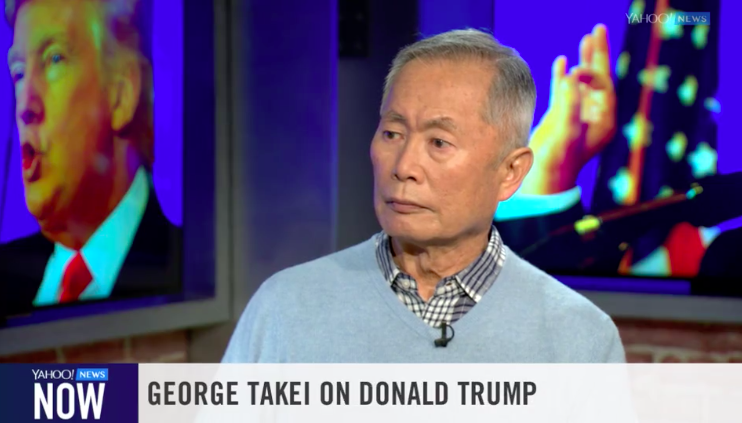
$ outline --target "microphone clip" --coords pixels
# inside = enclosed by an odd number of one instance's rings
[[[441,332],[441,338],[434,340],[434,347],[446,347],[449,342],[454,338],[455,333],[453,327],[445,322],[440,324]],[[447,328],[450,328],[451,332],[451,336],[447,338]]]

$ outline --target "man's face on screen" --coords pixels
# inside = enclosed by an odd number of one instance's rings
[[[390,236],[413,243],[435,243],[472,235],[489,227],[497,203],[498,193],[498,155],[500,151],[497,129],[484,120],[485,105],[493,75],[491,69],[476,61],[424,61],[417,59],[405,65],[398,74],[382,107],[380,124],[372,142],[371,151],[375,182],[374,204],[377,216],[382,227]]]
[[[103,58],[105,23],[101,8],[95,1],[79,0],[32,0],[24,3],[18,11],[14,29],[14,39],[8,60],[16,97],[16,120],[20,138],[23,178],[27,207],[42,226],[64,225],[70,215],[86,210],[91,192],[100,192],[100,185],[106,184],[113,147],[110,122],[109,94],[107,94]]]

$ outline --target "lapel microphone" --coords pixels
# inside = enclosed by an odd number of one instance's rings
[[[434,343],[435,347],[446,347],[449,342],[454,338],[455,333],[453,327],[445,322],[440,324],[441,332],[441,337],[435,340]],[[447,328],[450,328],[451,336],[447,338]]]

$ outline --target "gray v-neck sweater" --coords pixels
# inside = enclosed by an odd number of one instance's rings
[[[439,363],[443,362],[536,363],[625,362],[625,354],[616,327],[610,318],[585,298],[519,257],[506,247],[507,259],[496,281],[477,305],[453,325],[454,339],[444,348],[434,346],[434,340],[441,337],[441,331],[429,326],[405,307],[384,279],[375,257],[374,237],[365,242],[322,258],[281,271],[264,282],[250,301],[237,326],[223,359],[227,363]]]

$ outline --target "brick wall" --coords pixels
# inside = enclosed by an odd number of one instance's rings
[[[152,363],[180,363],[188,361],[188,335],[186,331],[177,331],[165,333],[127,338],[69,347],[58,348],[36,352],[4,357],[0,357],[0,363],[125,363],[129,362]]]
[[[730,325],[672,322],[662,322],[639,320],[621,320],[616,320],[626,351],[628,361],[641,363],[654,362],[676,363],[681,362],[697,363],[712,362],[742,362],[742,325]]]
[[[653,321],[620,319],[616,321],[630,362],[742,362],[742,325],[727,325],[692,323],[660,322]],[[188,362],[189,337],[187,331],[172,332],[56,349],[0,358],[0,362],[62,363],[131,362]],[[222,355],[220,351],[211,355],[218,356]]]

